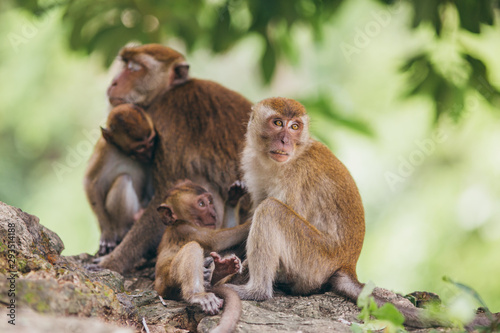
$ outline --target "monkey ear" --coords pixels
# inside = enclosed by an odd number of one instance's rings
[[[101,127],[101,129],[102,137],[109,143],[113,142],[112,141],[111,134],[109,130],[105,128]]]
[[[158,213],[161,215],[163,223],[167,225],[173,224],[177,219],[177,217],[173,212],[173,211],[169,205],[165,204],[161,204],[157,209]]]
[[[187,63],[183,62],[184,63],[179,63],[174,65],[173,72],[173,78],[171,84],[171,86],[176,86],[185,83],[188,79],[189,66]]]

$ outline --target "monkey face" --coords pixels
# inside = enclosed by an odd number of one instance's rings
[[[215,229],[216,226],[217,216],[214,205],[212,195],[207,192],[197,196],[192,200],[191,209],[191,215],[194,223],[201,227],[205,227]]]
[[[163,64],[146,54],[141,54],[130,57],[121,57],[124,65],[120,73],[114,78],[107,91],[108,99],[111,105],[116,106],[125,103],[132,103],[140,105],[148,105],[152,99],[165,89],[164,85],[169,74],[163,68]]]
[[[268,151],[269,157],[275,161],[280,163],[288,161],[294,155],[296,146],[300,141],[302,132],[304,125],[300,117],[289,118],[278,115],[273,115],[267,119],[267,131],[269,134],[269,144]]]
[[[131,151],[130,153],[132,158],[133,158],[140,162],[144,163],[148,163],[152,161],[153,157],[155,141],[156,136],[154,131],[151,135],[143,140],[134,142],[130,144]]]
[[[171,194],[167,196],[165,202],[158,207],[158,211],[162,217],[164,223],[168,225],[172,224],[177,221],[184,221],[200,227],[215,229],[217,220],[217,213],[216,213],[212,195],[202,187],[194,184],[190,180],[185,180],[175,186],[170,190]]]
[[[185,63],[184,58],[181,54],[169,48],[153,44],[133,47],[126,47],[119,53],[124,65],[122,70],[113,80],[107,91],[108,98],[111,105],[115,106],[125,103],[132,103],[144,106],[148,106],[156,97],[175,86],[185,83],[188,79],[188,72],[189,66]]]

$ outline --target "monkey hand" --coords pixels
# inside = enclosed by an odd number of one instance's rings
[[[215,266],[213,271],[212,280],[212,286],[216,283],[227,276],[238,273],[242,273],[242,265],[241,261],[237,256],[233,254],[229,256],[222,258],[215,252],[211,252],[210,255],[212,256]]]
[[[237,180],[230,187],[228,191],[228,197],[227,204],[230,206],[236,206],[240,198],[247,193],[247,187],[245,183],[243,181]]]
[[[214,270],[215,266],[214,265],[214,259],[211,257],[206,257],[204,260],[203,269],[204,285],[206,289],[211,287],[212,285],[212,277]]]
[[[210,292],[201,292],[192,295],[188,298],[188,302],[192,304],[196,304],[200,305],[203,311],[208,314],[213,315],[218,314],[223,305],[223,300],[217,297],[214,293]]]

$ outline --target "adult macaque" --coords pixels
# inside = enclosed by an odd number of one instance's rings
[[[113,250],[122,239],[142,213],[143,209],[152,197],[152,189],[149,164],[152,160],[156,133],[151,119],[140,107],[129,104],[122,104],[112,109],[107,120],[107,128],[101,128],[102,134],[96,145],[85,174],[84,185],[88,200],[98,220],[101,231],[101,236],[98,254],[103,255]]]
[[[141,46],[124,48],[119,54],[125,66],[113,81],[108,90],[110,104],[116,105],[127,102],[141,105],[152,118],[158,135],[158,139],[152,171],[155,196],[140,219],[132,228],[120,245],[109,255],[103,258],[100,265],[121,272],[128,270],[144,256],[154,253],[160,241],[164,226],[156,209],[166,195],[166,191],[179,179],[189,179],[205,187],[212,195],[217,216],[223,216],[228,187],[238,179],[239,152],[242,148],[246,124],[252,104],[239,94],[213,82],[188,78],[188,67],[183,56],[174,50],[160,45],[153,44]],[[222,224],[222,218],[217,223]]]
[[[247,284],[233,287],[242,299],[263,300],[273,297],[273,282],[277,281],[287,283],[294,294],[309,294],[328,286],[336,293],[356,302],[364,285],[357,280],[356,265],[362,246],[365,232],[364,213],[362,202],[356,184],[346,168],[327,147],[311,138],[308,131],[309,119],[304,107],[294,100],[282,98],[271,98],[262,101],[254,107],[250,118],[242,160],[243,177],[253,201],[255,210],[247,243],[247,257],[250,276]],[[405,324],[418,327],[449,324],[440,320],[425,319],[420,309],[412,308],[398,308],[405,316]],[[386,302],[376,296],[375,301],[380,305]]]
[[[183,299],[192,304],[198,304],[208,314],[217,314],[224,303],[218,296],[225,298],[225,310],[221,322],[221,326],[227,326],[232,328],[218,328],[224,332],[234,330],[241,311],[241,301],[233,290],[222,285],[212,287],[220,280],[228,275],[238,273],[241,269],[241,261],[233,254],[222,259],[217,253],[241,244],[246,238],[249,228],[249,222],[233,228],[215,230],[217,219],[217,214],[214,208],[212,195],[202,187],[193,183],[189,179],[178,183],[168,191],[165,200],[157,209],[162,217],[163,222],[167,225],[159,247],[155,273],[155,289],[161,296],[172,299]],[[208,276],[204,258],[210,253],[215,260],[215,268],[210,269]],[[227,312],[230,318],[225,318]]]

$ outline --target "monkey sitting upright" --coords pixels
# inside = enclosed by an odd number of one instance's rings
[[[241,302],[235,292],[223,285],[214,287],[210,292],[205,287],[210,287],[229,274],[237,273],[241,268],[241,261],[234,255],[222,258],[216,253],[236,246],[244,242],[248,234],[250,222],[231,228],[214,230],[218,217],[214,208],[212,193],[187,179],[178,183],[167,192],[167,196],[162,204],[157,209],[167,226],[159,247],[155,273],[155,289],[159,295],[171,299],[183,299],[192,304],[199,304],[205,313],[214,314],[218,313],[223,303],[215,294],[225,299],[226,307],[218,329],[222,331],[232,331],[237,323],[241,309]],[[205,279],[204,258],[210,253],[215,261],[215,269],[212,275]]]
[[[103,255],[112,251],[120,242],[136,220],[140,217],[144,208],[151,199],[153,192],[149,164],[152,159],[156,134],[151,118],[140,107],[130,104],[122,104],[112,109],[107,120],[107,128],[101,128],[102,134],[95,147],[85,174],[84,185],[88,200],[98,220],[101,231],[101,236],[98,254]]]

